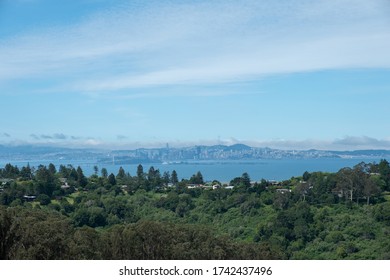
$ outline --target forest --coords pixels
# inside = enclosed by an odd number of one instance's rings
[[[318,259],[390,259],[390,164],[383,158],[379,163],[361,163],[351,168],[347,167],[333,173],[319,172],[308,172],[281,182],[260,181],[252,182],[249,174],[245,173],[226,184],[216,181],[204,182],[201,172],[197,172],[190,178],[179,181],[176,171],[162,173],[153,167],[146,171],[139,165],[133,176],[122,168],[115,174],[109,174],[105,168],[94,167],[94,174],[86,177],[81,168],[62,164],[58,169],[52,164],[35,168],[28,165],[21,168],[8,163],[0,170],[0,259],[5,260],[85,260],[136,259],[140,260],[263,259],[299,259],[303,260]]]

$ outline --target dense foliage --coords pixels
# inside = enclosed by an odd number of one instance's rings
[[[190,179],[179,182],[176,171],[162,173],[152,167],[146,173],[140,164],[134,177],[120,167],[118,174],[108,174],[106,169],[99,170],[95,166],[93,175],[87,178],[80,167],[66,166],[61,165],[58,170],[53,164],[32,168],[28,165],[21,168],[8,164],[0,170],[0,259],[390,259],[390,201],[388,201],[390,188],[390,165],[385,159],[378,163],[360,164],[352,168],[343,168],[336,173],[306,172],[301,176],[282,182],[252,182],[246,172],[241,177],[233,178],[230,183],[235,188],[227,188],[217,181],[205,183],[200,172],[195,173]]]

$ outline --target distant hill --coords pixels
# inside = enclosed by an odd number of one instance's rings
[[[50,160],[54,159],[65,158],[70,160],[74,159],[78,159],[95,158],[103,152],[87,149],[76,149],[50,146],[28,145],[12,146],[0,145],[0,159],[19,160],[35,160],[44,159]]]
[[[253,149],[249,146],[242,144],[233,144],[235,145],[227,146],[226,149],[229,150],[234,150],[238,151],[243,150],[249,150]]]
[[[0,145],[0,159],[5,160],[53,160],[60,159],[73,160],[92,159],[98,162],[107,162],[119,164],[139,162],[142,163],[199,160],[254,160],[259,159],[308,158],[351,158],[355,157],[370,158],[390,158],[390,150],[363,150],[347,151],[305,150],[285,150],[266,148],[251,147],[243,144],[237,144],[229,146],[224,145],[204,146],[194,146],[179,148],[142,148],[130,150],[113,150],[111,151],[94,149],[75,149],[59,147],[31,145],[13,146]]]
[[[388,150],[355,150],[353,151],[332,151],[335,155],[346,156],[358,156],[358,157],[363,155],[363,156],[382,157],[388,156],[390,155],[390,151]]]

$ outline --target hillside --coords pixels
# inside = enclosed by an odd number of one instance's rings
[[[1,185],[0,190],[0,259],[7,259],[386,259],[390,258],[390,165],[385,159],[376,164],[360,164],[352,168],[344,168],[335,173],[309,172],[282,182],[271,182],[264,180],[253,183],[247,173],[231,180],[230,186],[221,185],[217,180],[206,185],[200,172],[185,180],[178,182],[176,172],[160,174],[158,169],[151,168],[146,172],[139,164],[136,176],[131,176],[122,169],[116,175],[104,173],[85,177],[81,168],[61,166],[57,172],[55,165],[41,166],[36,172],[25,166],[20,169],[9,164],[0,170]]]

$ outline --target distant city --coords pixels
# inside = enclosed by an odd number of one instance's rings
[[[181,147],[182,148],[170,147],[167,143],[166,147],[160,148],[141,148],[130,150],[110,150],[88,149],[74,149],[59,147],[47,147],[31,145],[17,146],[8,146],[0,145],[0,160],[4,161],[9,160],[81,160],[92,160],[101,163],[119,164],[152,163],[170,163],[190,161],[194,160],[199,161],[216,160],[220,161],[229,160],[246,160],[269,159],[289,159],[322,158],[386,158],[390,157],[390,150],[366,150],[344,151],[312,150],[286,150],[267,148],[252,147],[242,144],[237,144],[229,146],[222,145]]]

